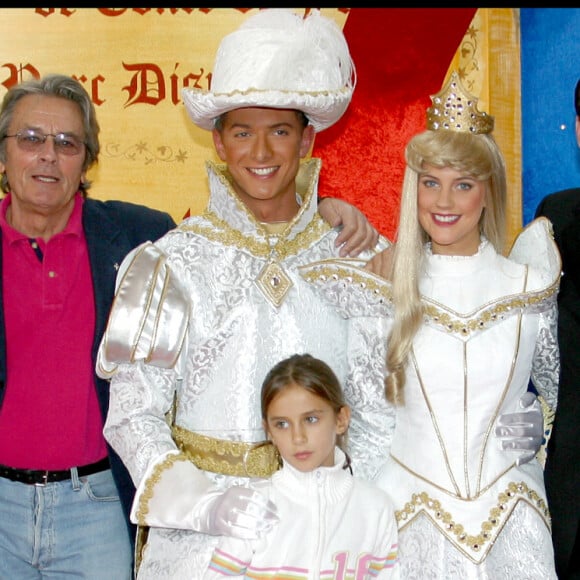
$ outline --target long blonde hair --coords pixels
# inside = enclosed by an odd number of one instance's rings
[[[399,223],[391,271],[394,308],[395,312],[392,329],[387,342],[387,374],[385,382],[385,394],[389,401],[398,404],[404,403],[405,371],[411,351],[413,340],[425,317],[419,291],[419,281],[425,257],[425,244],[430,239],[419,223],[417,197],[419,176],[427,165],[441,168],[450,167],[479,181],[485,182],[486,188],[485,207],[480,220],[480,235],[488,239],[499,254],[504,252],[506,224],[505,216],[507,187],[505,164],[502,153],[491,134],[475,134],[441,130],[436,131],[428,130],[413,137],[408,144],[405,152],[406,166],[403,184]]]

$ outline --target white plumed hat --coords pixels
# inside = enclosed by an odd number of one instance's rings
[[[355,70],[346,40],[339,26],[332,20],[321,15],[320,10],[313,10],[304,19],[290,9],[264,9],[248,19],[235,31],[223,38],[217,53],[209,91],[184,87],[182,94],[187,111],[195,124],[204,129],[211,130],[217,117],[231,110],[247,107],[262,107],[301,110],[318,133],[339,121],[349,105],[356,82]]]

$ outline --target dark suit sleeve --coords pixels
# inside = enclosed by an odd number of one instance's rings
[[[574,284],[578,293],[580,293],[580,215],[577,215],[575,219],[565,228],[561,235],[560,244],[560,250],[562,262],[565,266],[565,274]]]
[[[155,241],[177,225],[168,213],[153,209],[143,206],[111,201],[107,202],[117,209],[117,215],[122,221],[121,225],[124,230],[127,237],[130,241],[133,248],[146,241]]]
[[[145,241],[155,241],[177,225],[169,214],[140,205],[121,201],[103,201],[87,198],[83,210],[83,223],[89,251],[93,281],[96,311],[95,332],[92,351],[93,363],[96,367],[97,352],[105,329],[114,295],[115,281],[118,267],[128,252]],[[135,491],[135,487],[125,465],[107,442],[112,471],[124,510],[131,540],[135,538],[136,526],[131,523],[129,516]],[[104,421],[108,413],[109,401],[109,382],[96,376],[97,395]]]

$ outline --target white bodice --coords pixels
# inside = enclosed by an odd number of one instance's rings
[[[517,468],[514,454],[501,450],[493,432],[499,414],[518,411],[519,398],[527,391],[530,378],[551,409],[556,407],[559,361],[556,334],[557,310],[556,300],[560,270],[559,258],[547,220],[538,220],[519,236],[509,259],[499,256],[486,240],[473,257],[432,256],[428,247],[419,286],[425,309],[425,322],[415,338],[405,386],[405,404],[397,409],[395,432],[377,429],[376,415],[371,412],[369,423],[364,413],[359,416],[360,432],[371,432],[374,439],[391,442],[389,454],[388,443],[381,456],[371,447],[372,458],[366,460],[383,466],[377,478],[394,500],[401,529],[420,513],[426,513],[460,550],[470,551],[470,559],[482,559],[518,501],[526,501],[548,522],[542,467],[537,461]],[[384,375],[384,347],[393,313],[390,283],[350,262],[330,260],[302,268],[302,273],[350,322],[350,341],[366,342],[368,350],[382,350],[382,371]],[[379,329],[376,319],[384,321]],[[389,421],[382,426],[389,430]]]

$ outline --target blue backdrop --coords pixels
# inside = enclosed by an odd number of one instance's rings
[[[521,8],[522,141],[522,160],[523,222],[525,226],[532,218],[538,203],[546,194],[562,189],[580,186],[580,152],[575,136],[574,88],[580,76],[580,8]]]

